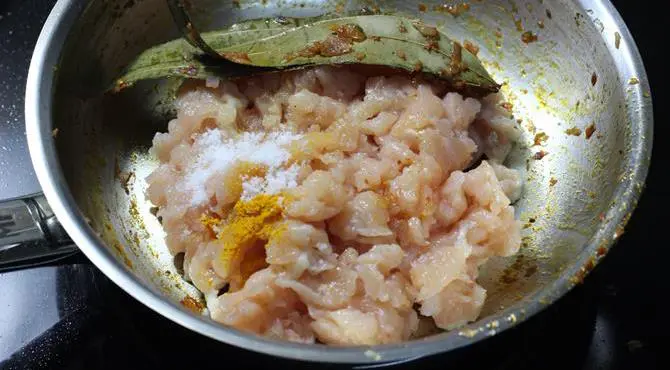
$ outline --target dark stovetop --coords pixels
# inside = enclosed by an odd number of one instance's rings
[[[668,337],[670,326],[661,316],[661,299],[668,291],[664,269],[670,253],[660,238],[666,219],[663,214],[670,204],[660,165],[668,150],[656,145],[647,187],[627,231],[618,244],[585,282],[547,310],[515,328],[469,348],[407,365],[418,368],[553,369],[661,369],[665,358],[660,353]],[[241,364],[280,367],[290,366],[298,368],[307,366],[237,349],[208,339],[189,331],[153,312],[120,290],[81,255],[47,266],[0,274],[0,369],[101,369],[192,368],[214,364],[226,366]],[[42,24],[55,0],[2,0],[0,4],[0,151],[0,199],[19,195],[17,188],[30,193],[40,190],[31,170],[23,171],[18,177],[10,177],[9,160],[29,163],[23,135],[23,95],[30,54]],[[638,2],[614,1],[635,37],[646,64],[656,105],[656,137],[662,137],[665,122],[658,107],[668,96],[662,88],[662,73],[665,63],[656,33],[664,12],[652,10]]]

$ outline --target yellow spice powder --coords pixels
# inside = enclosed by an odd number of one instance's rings
[[[221,221],[221,219],[217,217],[211,216],[204,214],[202,214],[200,218],[200,223],[206,227],[209,228],[214,229],[214,227],[219,225]]]
[[[247,201],[241,200],[237,202],[228,218],[220,224],[220,231],[216,237],[222,242],[222,248],[219,257],[227,269],[225,278],[233,278],[237,280],[245,280],[254,272],[265,266],[265,256],[261,253],[252,253],[249,259],[245,258],[245,254],[260,242],[266,242],[277,239],[286,229],[286,225],[281,221],[282,211],[282,197],[278,195],[261,194]],[[215,219],[204,216],[200,219],[206,226],[211,226]],[[236,270],[236,263],[240,264]]]

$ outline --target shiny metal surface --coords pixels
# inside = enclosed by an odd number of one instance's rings
[[[10,200],[0,201],[0,271],[22,267],[32,266],[39,263],[43,263],[75,253],[77,249],[55,216],[45,197],[41,194],[34,195]]]
[[[225,328],[201,314],[195,314],[179,304],[186,296],[201,299],[195,289],[180,279],[162,242],[162,232],[143,196],[145,177],[157,163],[145,153],[155,131],[165,129],[169,102],[160,100],[164,84],[139,86],[120,96],[104,97],[99,92],[134,55],[147,47],[177,36],[164,2],[148,0],[124,7],[124,1],[91,1],[85,10],[79,1],[59,0],[42,32],[31,65],[26,96],[26,119],[32,160],[46,196],[70,236],[102,271],[138,300],[181,325],[223,342],[272,355],[315,361],[368,363],[393,361],[448,351],[496,334],[527,319],[580,283],[620,236],[642,190],[650,158],[652,137],[651,99],[646,75],[633,39],[611,4],[605,1],[491,1],[470,3],[470,10],[456,17],[431,9],[442,2],[422,2],[432,11],[420,12],[415,2],[385,1],[381,10],[407,13],[437,24],[459,41],[470,40],[480,45],[480,56],[497,80],[504,83],[503,93],[512,104],[524,135],[508,163],[526,172],[525,192],[517,205],[519,218],[524,222],[524,243],[519,258],[493,260],[482,272],[482,284],[490,291],[482,319],[464,328],[397,345],[368,348],[335,348],[279,343]],[[246,18],[275,15],[314,15],[329,11],[359,10],[370,5],[369,1],[338,3],[313,0],[297,3],[287,1],[241,2],[240,8],[222,6],[220,11],[202,12],[204,19],[227,23]],[[528,44],[521,41],[523,32],[536,33],[539,41]],[[52,129],[59,128],[59,136],[52,138]]]
[[[0,203],[0,252],[6,251],[27,240],[38,240],[47,238],[40,222],[39,210],[34,202],[19,200],[13,200],[4,203]]]

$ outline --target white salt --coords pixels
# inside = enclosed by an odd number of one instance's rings
[[[267,173],[265,177],[254,177],[244,180],[242,187],[243,187],[242,200],[248,200],[260,194],[276,194],[285,189],[296,187],[298,174],[300,170],[300,166],[296,165],[292,165],[288,169],[280,168],[273,169]]]
[[[284,189],[296,187],[298,174],[300,170],[300,166],[296,165],[292,165],[292,166],[285,170],[277,171],[273,172],[268,176],[266,176],[266,183],[265,192],[271,194],[275,194],[279,192]]]
[[[246,200],[250,199],[259,194],[263,192],[263,188],[264,188],[266,184],[264,178],[260,177],[253,177],[249,179],[244,179],[242,186],[243,189],[242,198]]]
[[[266,189],[274,191],[281,186],[296,186],[295,181],[298,169],[281,171],[281,166],[291,157],[285,146],[301,136],[286,132],[264,133],[246,132],[234,138],[224,139],[219,129],[212,129],[198,136],[193,144],[199,154],[194,163],[187,167],[182,184],[183,190],[192,193],[191,202],[194,205],[202,204],[208,200],[205,184],[210,177],[218,173],[224,173],[233,164],[238,161],[245,161],[260,164],[267,167],[268,178],[260,182],[256,186],[247,184],[246,186],[249,192],[259,187],[261,193]],[[290,175],[295,172],[295,176],[291,180]]]

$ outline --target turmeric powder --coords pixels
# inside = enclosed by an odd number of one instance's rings
[[[217,238],[221,241],[222,245],[219,256],[221,262],[226,268],[223,278],[231,280],[231,289],[233,279],[240,286],[251,274],[266,266],[264,249],[254,248],[262,242],[262,247],[270,240],[276,240],[286,229],[286,225],[281,221],[282,215],[282,196],[276,195],[261,194],[247,201],[241,200],[237,202],[228,218],[220,224]],[[201,221],[209,227],[213,221],[204,216]]]
[[[210,216],[206,214],[203,213],[200,218],[200,223],[204,226],[212,229],[220,224],[221,220],[220,218],[214,216]]]

